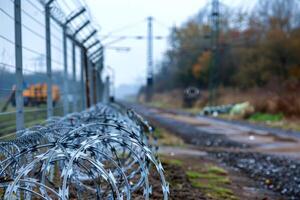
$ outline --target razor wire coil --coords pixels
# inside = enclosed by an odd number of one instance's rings
[[[151,184],[149,180],[150,170],[156,169],[160,178],[161,190],[164,199],[168,199],[169,186],[165,179],[162,165],[156,157],[154,146],[149,139],[152,129],[150,125],[132,110],[126,110],[122,106],[99,104],[85,111],[70,114],[64,117],[54,117],[49,119],[42,125],[36,126],[17,132],[17,139],[0,142],[0,190],[2,190],[2,198],[7,200],[18,199],[114,199],[131,199],[134,193],[142,191],[144,199],[150,199],[152,191]]]

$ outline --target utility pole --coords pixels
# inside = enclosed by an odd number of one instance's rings
[[[148,20],[148,25],[147,23],[148,29],[148,37],[147,42],[148,46],[147,51],[147,81],[146,90],[146,94],[145,98],[146,102],[150,102],[152,98],[153,90],[153,36],[152,23],[153,19],[150,15],[147,20]]]
[[[220,25],[219,27],[220,19],[219,4],[219,0],[212,0],[211,24],[211,46],[212,56],[209,73],[210,78],[209,81],[209,100],[210,106],[214,106],[215,105],[216,91],[218,84],[217,85],[218,80],[218,76],[219,58],[219,39]]]

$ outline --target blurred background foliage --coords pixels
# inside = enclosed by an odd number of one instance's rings
[[[271,84],[275,87],[282,85],[299,85],[300,75],[300,15],[299,2],[294,0],[262,0],[257,3],[251,11],[228,7],[222,8],[220,26],[219,46],[220,50],[220,61],[217,69],[219,86],[246,89],[257,87],[265,87]],[[170,47],[166,53],[163,61],[159,64],[155,79],[155,91],[161,92],[179,88],[183,88],[193,85],[203,89],[207,88],[209,84],[209,68],[212,56],[211,49],[210,36],[211,30],[209,20],[206,13],[208,9],[204,8],[195,16],[191,18],[182,26],[173,28],[169,37]]]

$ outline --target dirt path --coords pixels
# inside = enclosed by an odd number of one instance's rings
[[[216,179],[217,177],[213,176],[206,171],[205,170],[207,167],[220,169],[225,171],[226,173],[218,175],[218,179],[223,178],[220,180],[227,180],[226,182],[218,186],[218,188],[214,190],[214,189],[207,190],[204,185],[200,185],[199,189],[205,199],[227,199],[254,200],[258,200],[269,199],[276,200],[285,199],[281,196],[269,190],[262,188],[257,183],[241,173],[241,172],[234,170],[211,158],[206,152],[199,150],[194,146],[176,147],[164,146],[160,148],[159,152],[163,161],[166,166],[167,163],[167,171],[172,164],[177,166],[177,168],[180,168],[180,171],[173,171],[174,173],[178,174],[185,174],[191,171],[201,173],[200,176],[202,177],[201,182],[211,185],[211,181],[215,178]],[[213,194],[221,190],[221,188],[228,193],[222,194]],[[172,182],[172,177],[170,177],[170,181]],[[222,183],[223,181],[219,181]]]
[[[257,129],[244,125],[230,123],[223,121],[213,119],[199,116],[197,117],[179,115],[175,113],[171,113],[161,110],[152,110],[158,113],[163,117],[186,123],[194,126],[201,132],[205,133],[225,135],[227,139],[233,141],[247,145],[251,145],[251,151],[272,154],[277,155],[288,156],[300,160],[300,138],[289,135],[280,135],[273,132],[269,132],[269,130]]]
[[[204,153],[206,158],[210,159],[217,164],[226,167],[226,170],[236,172],[237,175],[232,175],[232,182],[243,187],[245,190],[237,187],[237,189],[231,188],[232,191],[242,191],[236,195],[241,199],[259,199],[264,198],[264,195],[257,197],[251,197],[252,192],[261,194],[263,190],[273,191],[275,194],[266,192],[268,199],[300,199],[300,161],[296,160],[300,158],[300,141],[296,137],[273,134],[267,131],[223,122],[219,122],[209,119],[203,119],[163,110],[134,105],[134,109],[153,123],[168,130],[172,133],[178,136],[186,143],[192,145],[197,149]],[[187,149],[184,157],[191,154],[198,154],[193,150]],[[193,155],[197,157],[203,157],[203,155]],[[250,196],[242,196],[250,192]],[[250,185],[246,184],[253,182],[254,186]],[[246,181],[239,181],[240,179],[244,179]],[[173,154],[179,154],[173,151]],[[185,163],[190,161],[186,160]]]

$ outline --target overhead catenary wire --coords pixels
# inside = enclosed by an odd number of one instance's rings
[[[102,36],[102,41],[104,41],[112,35],[112,34],[124,31],[128,29],[130,29],[137,26],[137,25],[142,23],[146,20],[144,19],[142,20],[140,20],[136,22],[129,24],[113,30],[109,31],[106,35]]]

